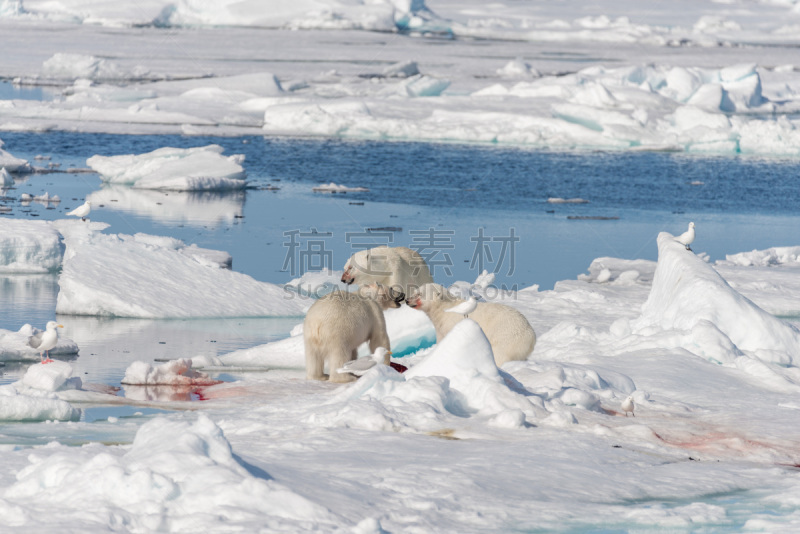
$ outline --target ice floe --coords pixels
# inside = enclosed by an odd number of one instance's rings
[[[105,182],[116,184],[127,184],[135,188],[183,191],[195,191],[241,189],[246,187],[245,174],[242,164],[244,155],[222,156],[223,148],[218,145],[210,145],[202,147],[185,149],[165,147],[146,154],[115,156],[93,156],[87,160],[87,165],[99,173]]]
[[[137,361],[130,365],[126,371],[121,383],[125,385],[137,385],[184,386],[189,385],[196,386],[217,384],[221,381],[210,379],[207,374],[192,369],[192,361],[188,359],[178,359],[154,366],[144,361]]]
[[[338,184],[331,182],[327,184],[321,184],[312,188],[313,191],[318,192],[344,193],[351,192],[368,192],[370,189],[363,187],[349,187],[342,184]]]
[[[27,173],[32,171],[32,168],[28,161],[14,156],[2,148],[4,144],[0,138],[0,169],[3,169],[8,172],[19,173]],[[5,186],[13,185],[13,182],[8,184],[8,179],[4,173],[3,184]]]
[[[0,387],[0,420],[7,421],[42,421],[46,420],[73,421],[80,419],[81,410],[73,407],[67,402],[58,398],[55,392],[59,390],[81,388],[81,378],[71,376],[72,368],[69,364],[58,361],[54,361],[47,364],[38,363],[30,366],[21,381]]]
[[[58,231],[51,223],[43,221],[31,221],[3,218],[0,222],[0,273],[39,273],[54,272],[59,269],[64,252],[64,246],[62,238]]]
[[[79,221],[69,225],[67,221],[58,221],[59,228],[65,238],[66,250],[61,274],[56,312],[66,314],[151,318],[168,317],[287,316],[302,314],[308,304],[292,293],[272,284],[257,281],[246,275],[223,268],[231,264],[228,254],[187,245],[173,238],[144,235],[104,234],[97,230],[105,225],[91,227]]]

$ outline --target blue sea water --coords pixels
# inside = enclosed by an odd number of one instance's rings
[[[496,273],[496,285],[521,288],[536,284],[543,290],[586,271],[592,259],[603,256],[655,259],[657,232],[682,233],[690,220],[698,225],[694,251],[707,252],[712,260],[743,250],[800,244],[800,161],[703,157],[664,153],[557,153],[509,148],[443,144],[362,142],[305,139],[114,135],[65,132],[27,133],[2,133],[6,150],[50,172],[21,176],[0,202],[13,210],[1,217],[59,219],[93,191],[106,190],[108,201],[93,208],[90,219],[110,223],[108,232],[166,234],[203,247],[225,250],[233,255],[233,268],[259,280],[281,284],[319,267],[339,269],[357,248],[384,244],[416,247],[427,258],[437,282],[473,281],[482,268]],[[60,317],[81,338],[81,355],[72,363],[78,373],[115,386],[131,361],[219,354],[281,338],[298,322],[297,318],[187,321],[153,321]],[[226,154],[243,154],[251,189],[230,193],[148,192],[104,185],[95,173],[67,172],[86,167],[87,157],[147,152],[162,147],[194,147],[213,143],[224,146]],[[58,288],[56,275],[0,277],[0,328],[16,330],[26,322],[40,326],[53,317]],[[370,189],[366,192],[327,194],[313,192],[311,187],[329,182]],[[39,195],[45,192],[63,199],[58,205],[20,204],[21,193]],[[8,363],[0,382],[16,381],[26,366]],[[585,199],[587,203],[550,203],[553,197]],[[110,340],[102,335],[113,330]]]

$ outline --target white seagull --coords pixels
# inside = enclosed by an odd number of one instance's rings
[[[63,326],[55,321],[49,321],[46,326],[46,329],[35,334],[30,338],[28,342],[31,347],[39,350],[40,353],[41,363],[45,364],[53,361],[49,356],[49,350],[53,349],[57,344],[58,340],[58,333],[57,328],[63,328]],[[47,359],[43,358],[45,353],[47,353]]]
[[[343,367],[337,370],[338,373],[349,373],[359,377],[376,365],[381,364],[386,364],[389,357],[393,353],[382,347],[378,347],[372,355],[347,362]]]
[[[675,238],[676,241],[684,245],[687,250],[692,250],[690,244],[694,241],[695,237],[695,226],[694,222],[690,222],[688,226],[688,230],[679,236]]]
[[[470,296],[467,300],[462,303],[450,308],[449,308],[444,311],[455,313],[461,313],[465,318],[477,308],[478,302],[474,296]]]
[[[629,395],[621,404],[621,408],[624,412],[626,417],[628,416],[629,411],[633,417],[635,417],[634,410],[634,404],[633,395]]]
[[[80,217],[84,221],[86,220],[86,216],[88,216],[91,210],[91,200],[86,200],[82,205],[76,208],[70,212],[65,215]]]

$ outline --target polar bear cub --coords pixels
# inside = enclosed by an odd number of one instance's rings
[[[368,340],[370,351],[374,353],[379,346],[391,350],[383,309],[398,308],[406,296],[379,284],[373,284],[360,287],[358,292],[335,291],[322,297],[311,306],[305,318],[303,326],[307,379],[325,380],[324,366],[327,361],[330,382],[346,382],[356,379],[352,375],[335,372],[346,363],[357,358],[357,348]],[[389,364],[389,353],[386,354],[385,365]]]
[[[370,249],[358,251],[347,260],[341,280],[344,283],[350,284],[355,283],[359,285],[378,283],[408,295],[411,290],[418,288],[425,284],[433,282],[429,269],[425,261],[418,252],[406,247],[394,247],[380,246]]]
[[[497,367],[509,361],[526,360],[533,350],[536,340],[536,334],[528,321],[520,312],[506,305],[495,303],[478,302],[475,310],[468,317],[478,323],[490,342]],[[445,287],[429,282],[407,297],[406,301],[409,306],[424,311],[433,322],[436,332],[437,342],[441,341],[460,320],[464,319],[462,314],[445,311],[466,301],[453,296]]]

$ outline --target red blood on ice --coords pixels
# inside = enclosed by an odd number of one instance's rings
[[[390,366],[398,372],[401,373],[405,372],[408,368],[405,366],[394,362],[390,362]]]

